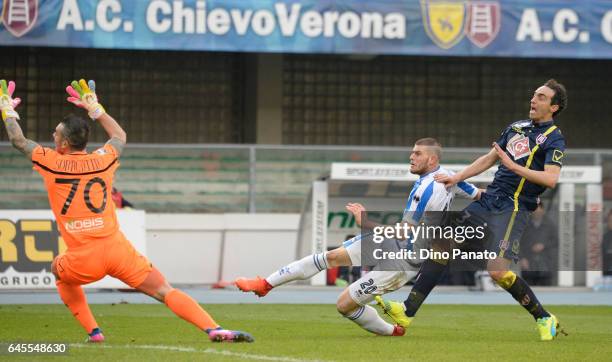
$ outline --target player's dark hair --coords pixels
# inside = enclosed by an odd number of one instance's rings
[[[561,113],[567,106],[567,94],[565,86],[558,82],[554,79],[549,79],[544,85],[549,88],[553,90],[555,93],[551,100],[551,105],[558,105],[559,107],[557,111],[553,113],[553,117],[554,117]]]
[[[437,156],[439,160],[441,159],[442,151],[442,145],[434,138],[429,137],[427,138],[422,138],[416,141],[415,145],[427,146],[431,147],[432,152],[434,152]]]
[[[62,133],[64,137],[68,142],[72,150],[80,151],[84,149],[87,145],[90,131],[90,127],[88,122],[81,117],[74,115],[70,114],[64,118],[60,123],[63,124],[63,129]]]

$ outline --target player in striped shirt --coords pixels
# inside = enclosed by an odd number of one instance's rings
[[[353,283],[340,294],[337,303],[338,312],[366,330],[379,335],[387,335],[400,336],[404,334],[404,328],[387,323],[380,317],[375,309],[368,305],[376,296],[391,292],[399,288],[415,276],[419,267],[418,261],[396,260],[382,270],[375,269]],[[441,146],[434,138],[425,138],[417,141],[410,156],[410,172],[420,176],[414,184],[407,201],[402,221],[410,226],[417,225],[422,221],[425,212],[435,211],[439,212],[448,210],[456,193],[475,199],[479,198],[480,190],[466,182],[459,183],[452,188],[447,188],[434,180],[434,175],[440,174],[451,175],[451,172],[440,167]],[[324,253],[310,255],[288,264],[264,279],[259,277],[251,279],[240,278],[235,281],[238,288],[246,292],[253,292],[261,298],[274,288],[292,281],[308,279],[325,269],[343,266],[359,266],[362,262],[362,243],[369,235],[361,234],[344,242],[341,247]],[[358,203],[349,203],[346,207],[355,217],[357,225],[370,230],[378,225],[366,219],[365,207]],[[401,240],[385,239],[384,248],[393,252],[405,247],[417,249],[422,246]]]

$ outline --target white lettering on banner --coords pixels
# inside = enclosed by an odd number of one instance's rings
[[[608,43],[612,43],[612,10],[608,11],[607,11],[602,19],[601,24],[601,32],[602,36]]]
[[[208,27],[213,34],[218,35],[223,35],[230,31],[231,24],[230,17],[228,12],[224,9],[218,8],[211,11],[208,17]]]
[[[301,4],[292,4],[290,14],[287,10],[287,7],[282,4],[277,3],[275,6],[276,11],[279,21],[282,36],[292,36],[295,32],[296,27],[301,7]]]
[[[249,10],[245,11],[244,13],[235,9],[230,12],[233,21],[235,25],[237,34],[242,35],[246,34],[248,27],[253,11]]]
[[[274,3],[274,9],[249,9],[216,7],[209,9],[205,0],[198,0],[193,4],[188,4],[184,1],[151,0],[146,8],[146,26],[150,31],[159,34],[171,31],[176,34],[211,34],[221,36],[233,31],[239,36],[243,36],[250,32],[258,36],[266,37],[278,30],[283,37],[294,37],[299,30],[305,37],[314,38],[323,36],[328,38],[339,36],[350,39],[358,37],[365,39],[404,39],[406,35],[406,18],[404,14],[397,12],[392,13],[344,11],[322,11],[312,10],[304,11],[301,4]],[[114,32],[121,29],[128,33],[134,31],[134,22],[121,18],[122,6],[121,0],[100,0],[97,4],[92,20],[82,16],[78,0],[64,0],[56,28],[60,30],[91,31],[97,26],[104,32]]]
[[[173,33],[180,33],[193,34],[195,31],[195,14],[193,9],[189,8],[183,8],[183,1],[173,1]]]
[[[121,3],[116,0],[101,0],[98,4],[96,14],[96,19],[98,24],[103,31],[110,32],[116,31],[120,27],[122,22],[121,18],[115,16],[110,19],[107,17],[109,9],[112,14],[117,14],[121,12]]]
[[[300,23],[301,29],[304,34],[308,37],[316,37],[320,36],[322,31],[323,25],[323,20],[321,16],[318,12],[314,11],[309,11],[304,14]]]
[[[168,31],[172,25],[172,21],[170,19],[166,18],[159,19],[159,12],[163,15],[168,15],[172,14],[172,9],[170,5],[166,2],[162,0],[155,0],[150,3],[147,9],[146,18],[146,23],[150,30],[156,33],[163,33]]]
[[[573,25],[578,25],[579,19],[577,14],[574,10],[570,9],[562,9],[556,13],[553,22],[553,31],[556,37],[560,42],[567,43],[575,41],[579,33],[578,29],[574,26],[571,27],[566,24]]]
[[[282,35],[286,37],[295,36],[298,28],[306,36],[311,38],[323,36],[332,37],[337,35],[347,38],[369,38],[404,39],[406,35],[406,19],[404,15],[397,12],[384,14],[377,12],[367,12],[359,13],[352,11],[327,11],[321,12],[314,10],[302,12],[302,4],[274,3],[274,9],[229,9],[218,7],[208,10],[206,1],[200,0],[196,1],[195,8],[188,6],[182,1],[173,1],[171,6],[169,2],[162,0],[153,0],[148,5],[146,15],[146,23],[149,29],[156,33],[163,33],[169,31],[171,27],[174,34],[203,34],[207,32],[217,35],[224,35],[232,30],[238,35],[245,35],[250,31],[254,34],[262,37],[270,35],[279,28]],[[118,0],[105,0],[106,8],[113,4],[118,4]],[[122,20],[115,18],[111,21],[117,29],[116,22]],[[105,17],[106,24],[110,27],[109,23]]]
[[[57,30],[65,30],[68,25],[72,26],[75,31],[83,31],[83,23],[78,5],[76,0],[65,0],[58,20],[57,26]]]
[[[325,12],[324,15],[324,24],[326,24],[324,27],[324,31],[323,35],[326,37],[333,37],[334,35],[334,30],[339,17],[339,13],[337,12]]]
[[[198,34],[202,34],[206,32],[206,4],[201,2],[197,2],[196,5],[196,33]]]
[[[274,16],[270,11],[264,10],[258,10],[254,15],[252,21],[252,26],[253,30],[257,35],[262,36],[266,36],[271,34],[275,30],[276,26],[276,22]]]
[[[555,13],[552,24],[552,30],[544,30],[541,26],[536,9],[532,8],[524,8],[516,35],[516,40],[520,42],[528,41],[537,42],[551,42],[556,40],[562,43],[571,43],[577,40],[581,43],[588,43],[590,39],[590,34],[587,30],[581,31],[579,27],[579,15],[575,10],[567,8],[560,9]]]
[[[518,28],[516,36],[516,40],[521,42],[526,40],[527,38],[531,38],[532,41],[537,42],[542,41],[542,33],[537,13],[535,9],[531,8],[526,8],[523,12]]]
[[[338,30],[341,35],[347,38],[353,38],[358,35],[361,29],[361,19],[356,13],[348,11],[344,13],[339,17],[338,22]]]

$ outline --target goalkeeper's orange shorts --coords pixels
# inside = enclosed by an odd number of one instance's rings
[[[114,277],[135,288],[141,284],[152,270],[152,266],[148,259],[136,250],[120,231],[112,237],[93,241],[76,248],[71,248],[56,257],[56,269],[60,279],[66,283],[79,285],[91,283],[101,279],[107,275]]]

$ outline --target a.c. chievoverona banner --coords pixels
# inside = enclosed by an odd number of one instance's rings
[[[369,2],[354,0],[183,0],[3,0],[0,30],[0,45],[109,48],[263,52],[397,54],[416,55],[599,58],[612,58],[612,2],[608,0],[570,1],[566,0],[535,1],[531,0],[382,0]]]

